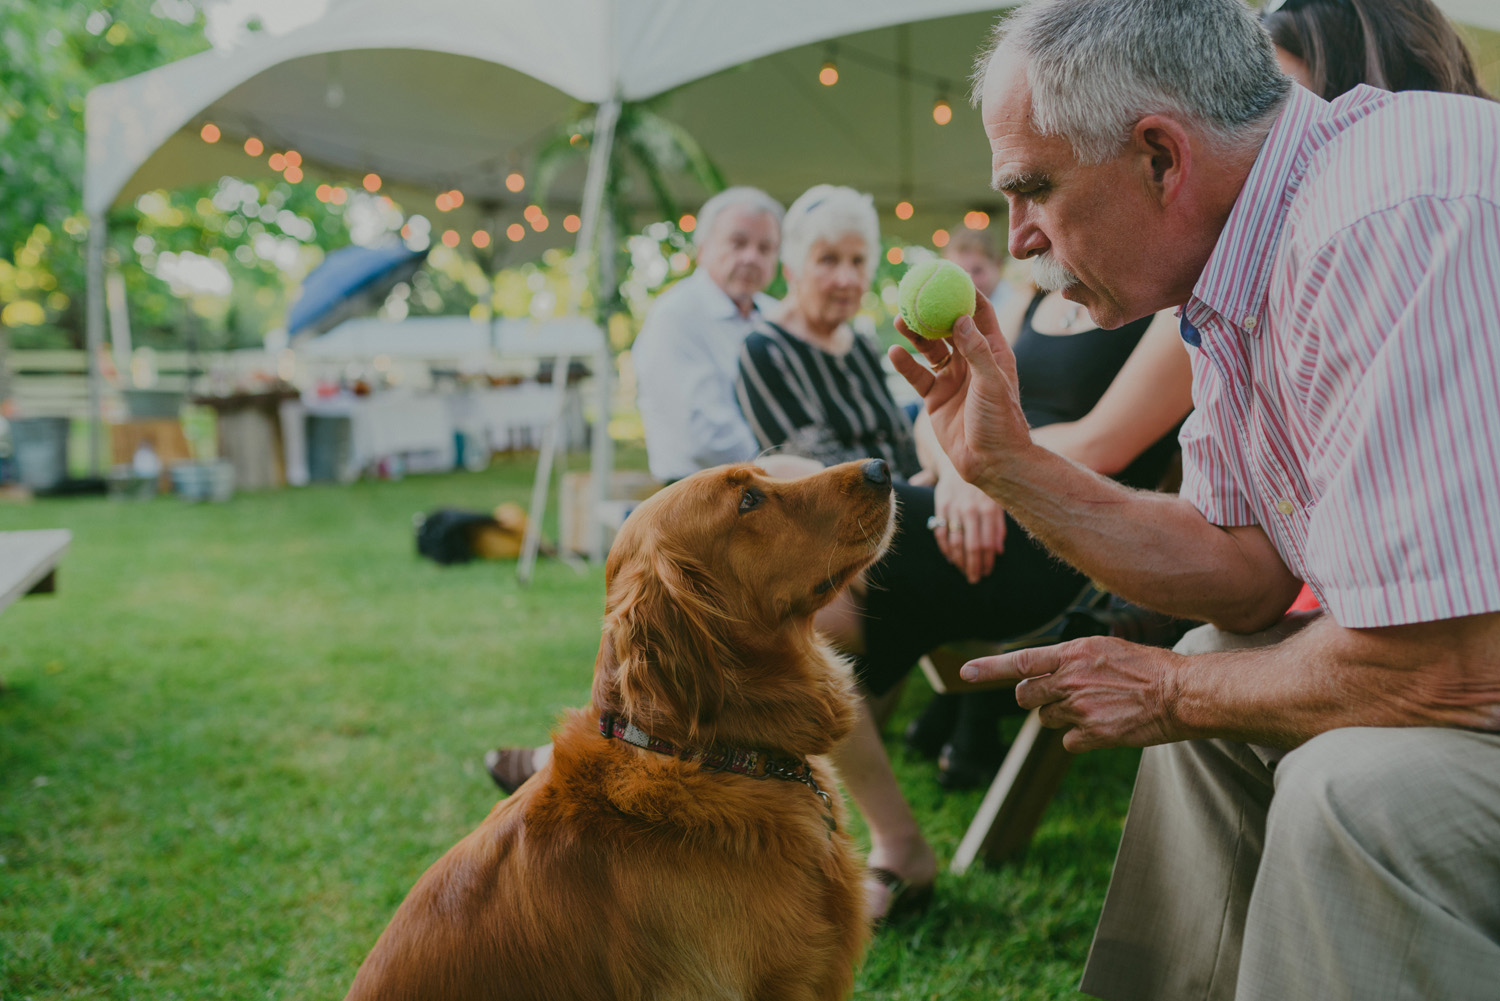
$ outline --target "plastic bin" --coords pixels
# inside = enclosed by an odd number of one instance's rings
[[[20,483],[34,491],[43,492],[57,488],[67,477],[69,420],[63,416],[14,419],[10,422],[17,478]]]

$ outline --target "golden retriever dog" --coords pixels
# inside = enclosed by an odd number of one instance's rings
[[[831,770],[821,758],[852,726],[852,680],[847,666],[813,630],[813,614],[884,550],[894,517],[890,474],[884,461],[851,462],[799,479],[776,479],[754,464],[719,467],[679,481],[643,502],[628,518],[610,551],[606,569],[606,611],[590,706],[566,714],[555,731],[552,759],[426,872],[412,889],[356,975],[348,999],[455,1001],[818,999],[847,998],[868,932],[858,865]]]

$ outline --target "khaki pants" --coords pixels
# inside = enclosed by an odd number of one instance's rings
[[[1289,753],[1213,739],[1165,745],[1145,750],[1109,889],[1080,990],[1111,1001],[1199,999],[1250,1001],[1416,1001],[1500,998],[1500,734],[1437,728],[1350,728],[1324,733]],[[1193,653],[1253,644],[1206,627],[1188,634],[1178,651]],[[1257,638],[1261,646],[1286,637],[1282,628]]]

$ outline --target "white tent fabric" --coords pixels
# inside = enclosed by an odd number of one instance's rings
[[[231,140],[255,135],[272,147],[295,148],[310,162],[347,171],[375,171],[384,178],[434,191],[458,186],[469,198],[525,204],[503,188],[504,175],[521,163],[520,153],[579,102],[646,99],[763,57],[811,45],[797,90],[816,92],[822,40],[1005,7],[994,0],[929,0],[916,7],[907,0],[766,0],[753,4],[719,4],[690,0],[442,0],[420,5],[404,0],[335,0],[319,20],[280,37],[262,37],[227,53],[207,52],[90,92],[85,206],[95,215],[146,190],[219,177],[252,166],[233,141],[210,146],[197,138],[198,122],[215,121]],[[766,99],[791,67],[777,62],[729,75],[740,98],[726,106],[722,87],[697,105],[684,93],[687,118],[735,124],[737,108],[779,108],[786,117],[768,131],[742,130],[739,141],[788,152],[818,132],[837,131],[836,114],[819,114],[809,130],[797,121],[797,106]],[[963,111],[965,80],[992,16],[985,14],[946,31],[941,46],[930,42],[905,60],[920,76],[911,114],[927,117],[935,94],[934,78],[949,79],[955,111]],[[888,38],[862,38],[864,62],[844,61],[845,86],[831,89],[847,102],[863,89],[863,115],[845,119],[845,132],[863,120],[894,118],[899,55]],[[886,80],[874,96],[857,84],[860,64]],[[730,153],[726,144],[703,140],[716,160]],[[764,184],[762,177],[739,176],[732,163],[723,163],[732,179]],[[971,130],[966,138],[982,150],[982,138]]]

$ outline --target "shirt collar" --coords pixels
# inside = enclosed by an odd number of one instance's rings
[[[749,317],[743,317],[733,299],[711,279],[708,273],[700,268],[694,271],[687,280],[695,283],[699,294],[704,300],[706,310],[714,319],[754,319],[764,308],[767,297],[760,293],[755,294],[752,310]]]
[[[1393,94],[1360,84],[1330,104],[1302,87],[1293,85],[1284,108],[1267,136],[1182,316],[1193,324],[1201,325],[1208,317],[1208,311],[1214,311],[1247,336],[1256,336],[1266,325],[1265,309],[1276,252],[1287,216],[1315,155],[1341,130],[1392,100]]]
[[[1251,336],[1261,327],[1260,318],[1267,295],[1275,252],[1288,209],[1305,172],[1309,153],[1307,137],[1315,121],[1329,105],[1316,95],[1300,86],[1292,86],[1286,104],[1264,142],[1182,316],[1199,325],[1207,318],[1194,306],[1200,303]]]

